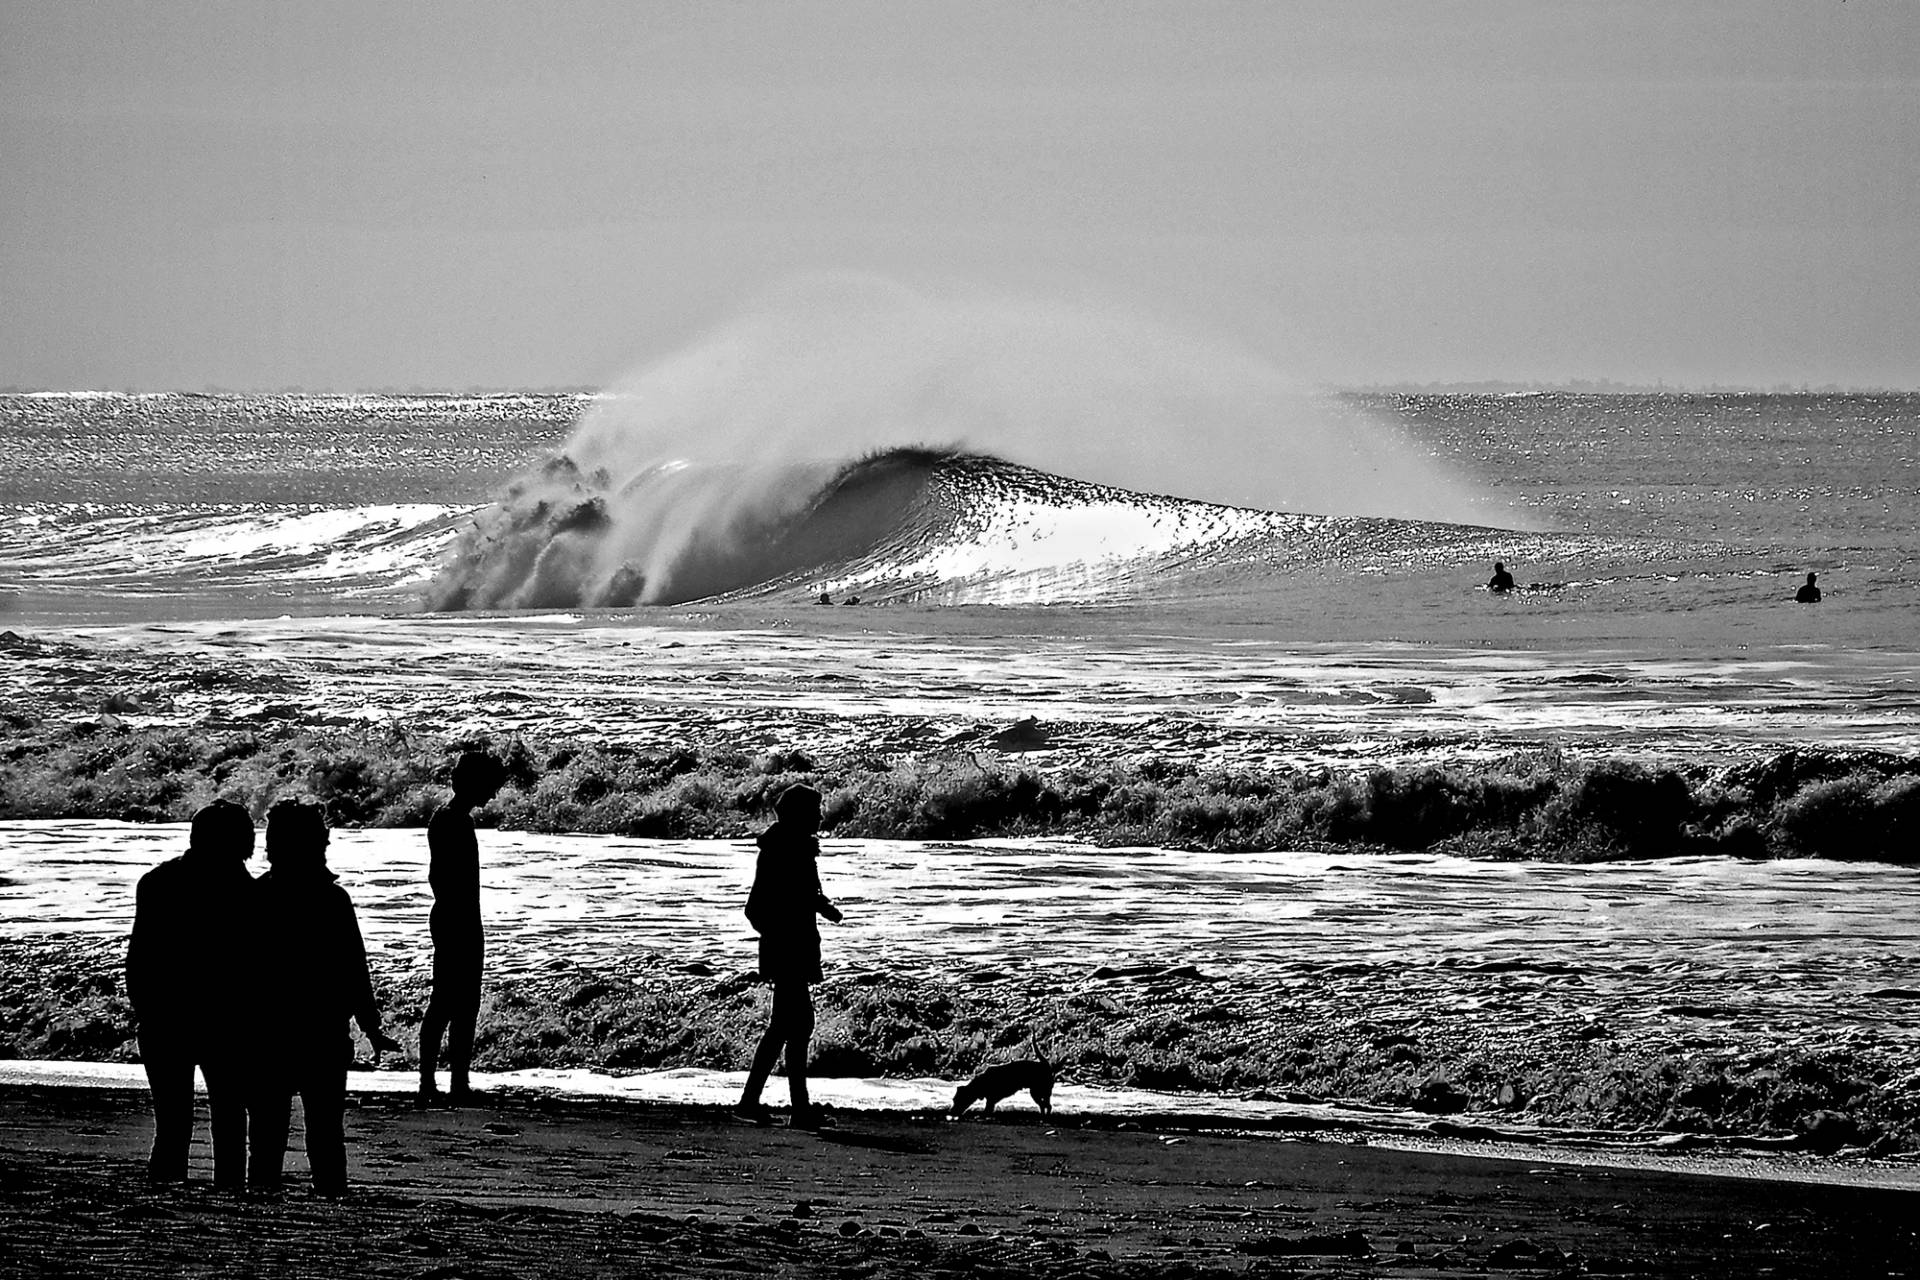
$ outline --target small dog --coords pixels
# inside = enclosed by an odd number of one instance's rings
[[[1054,1068],[1043,1058],[1029,1058],[998,1064],[987,1068],[956,1090],[951,1111],[957,1117],[975,1102],[984,1100],[984,1113],[992,1115],[998,1102],[1023,1089],[1030,1094],[1043,1116],[1050,1116],[1052,1091],[1055,1081]]]

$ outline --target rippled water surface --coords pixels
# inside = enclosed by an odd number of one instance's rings
[[[1616,1019],[1735,1025],[1783,1044],[1810,1032],[1856,1032],[1920,1045],[1920,871],[1874,865],[1698,859],[1587,865],[1493,864],[1426,856],[1356,858],[1285,852],[1225,856],[1152,849],[1101,849],[1055,840],[952,844],[826,840],[821,876],[848,923],[822,929],[832,968],[1051,986],[1079,982],[1105,968],[1111,981],[1154,980],[1171,966],[1288,998],[1291,988],[1398,976],[1412,1006],[1447,1008],[1491,1026],[1583,1007]],[[594,967],[648,953],[733,971],[751,966],[754,942],[741,913],[754,862],[751,843],[481,833],[491,966],[498,974],[537,973],[560,959]],[[184,827],[89,823],[0,823],[0,898],[9,933],[125,934],[140,873],[185,846]],[[329,859],[356,901],[375,965],[417,970],[429,964],[425,834],[418,831],[336,831]]]

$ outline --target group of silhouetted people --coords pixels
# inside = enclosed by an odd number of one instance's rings
[[[273,1192],[280,1188],[293,1096],[301,1097],[314,1189],[334,1197],[346,1191],[344,1120],[347,1074],[354,1055],[348,1021],[356,1021],[378,1055],[401,1047],[384,1033],[353,902],[325,863],[330,831],[317,804],[287,799],[271,806],[266,822],[266,873],[256,880],[248,871],[256,832],[246,809],[222,799],[194,815],[187,853],[153,868],[140,879],[125,978],[156,1116],[149,1176],[160,1183],[185,1180],[193,1125],[195,1068],[207,1083],[216,1187]],[[812,787],[796,784],[777,797],[774,823],[762,834],[747,916],[759,935],[759,973],[774,988],[770,1021],[755,1054],[737,1113],[759,1124],[771,1123],[759,1094],[784,1052],[796,1127],[819,1128],[824,1118],[808,1097],[807,1059],[814,1018],[810,986],[822,979],[818,915],[837,922],[842,915],[821,890],[817,867],[823,796]],[[442,1099],[434,1075],[445,1035],[453,1104],[472,1098],[469,1071],[480,1004],[484,953],[478,842],[472,814],[496,795],[508,777],[498,757],[467,751],[453,767],[451,799],[429,821],[433,992],[421,1026],[419,1099],[426,1105]]]
[[[245,808],[218,800],[194,815],[187,854],[149,870],[138,885],[135,919],[126,959],[126,980],[155,1109],[155,1139],[148,1172],[155,1181],[180,1181],[186,1177],[194,1107],[194,1070],[198,1067],[207,1085],[216,1187],[276,1191],[280,1185],[293,1095],[301,1096],[314,1188],[322,1194],[341,1195],[347,1187],[343,1121],[347,1072],[353,1058],[347,1020],[357,1020],[377,1053],[400,1047],[383,1033],[355,910],[325,862],[329,833],[319,807],[300,801],[280,801],[266,816],[266,873],[256,881],[245,867],[254,849],[254,827]]]

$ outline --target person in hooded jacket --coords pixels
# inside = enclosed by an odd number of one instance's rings
[[[251,943],[256,884],[245,866],[254,849],[254,828],[247,810],[229,801],[214,801],[193,815],[187,852],[144,873],[137,886],[135,916],[125,960],[126,990],[135,1015],[140,1053],[153,1097],[156,1126],[148,1173],[154,1182],[180,1182],[187,1178],[194,1114],[194,1073],[197,1065],[207,1085],[216,1187],[237,1188],[244,1183],[249,1087],[243,1028],[249,1005],[246,977],[254,960]]]
[[[817,870],[822,797],[813,787],[798,785],[787,788],[775,802],[776,822],[757,838],[759,853],[746,913],[758,934],[759,976],[774,986],[770,1023],[758,1045],[736,1113],[758,1124],[771,1124],[770,1112],[759,1097],[784,1048],[794,1127],[818,1128],[823,1116],[810,1102],[807,1078],[808,1047],[815,1020],[810,985],[823,979],[817,915],[838,923],[843,915],[822,891]]]
[[[258,1024],[263,1050],[253,1112],[248,1186],[268,1193],[280,1189],[293,1094],[300,1094],[314,1190],[335,1197],[346,1192],[344,1113],[347,1072],[354,1055],[347,1020],[357,1020],[377,1055],[401,1047],[384,1033],[353,903],[325,862],[330,835],[317,805],[292,800],[277,802],[269,812],[266,830],[267,873],[258,881],[264,968]]]

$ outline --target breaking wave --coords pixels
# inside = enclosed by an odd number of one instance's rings
[[[1273,512],[1150,494],[1060,476],[987,455],[946,449],[906,446],[840,465],[656,466],[623,485],[560,456],[515,486],[461,534],[427,597],[436,610],[614,607],[768,595],[960,604],[1101,602],[1177,590],[1273,570],[1299,570],[1356,556],[1415,564],[1479,558],[1543,536],[1431,522]]]
[[[1331,538],[1374,537],[1420,545],[1419,522],[1485,518],[1490,508],[1395,425],[1354,404],[1312,395],[1262,353],[1113,304],[1018,297],[955,284],[831,272],[791,279],[722,324],[592,400],[554,460],[520,478],[459,543],[428,597],[436,609],[618,607],[785,591],[965,602],[1070,602],[1109,599],[1198,566],[1252,556],[1264,563],[1296,559]]]

